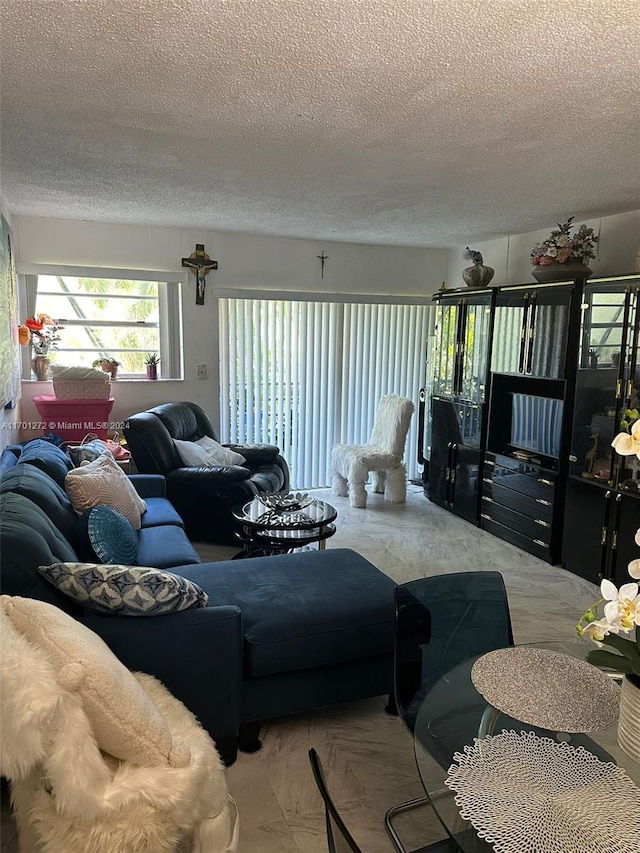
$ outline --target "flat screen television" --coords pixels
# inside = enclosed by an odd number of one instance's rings
[[[510,444],[513,448],[553,458],[558,458],[560,454],[560,445],[562,425],[563,401],[556,399],[518,393],[512,393],[512,412]]]

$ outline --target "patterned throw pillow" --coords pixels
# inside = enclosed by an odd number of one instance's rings
[[[104,454],[112,455],[103,442],[97,439],[79,446],[69,447],[67,451],[75,467],[81,466],[84,462],[92,462],[100,456]]]
[[[130,521],[120,512],[113,507],[100,504],[84,512],[76,522],[77,552],[82,559],[98,560],[104,563],[135,564],[138,550],[138,535]]]
[[[116,614],[135,616],[162,615],[192,608],[206,607],[208,603],[208,596],[198,585],[187,579],[163,570],[146,567],[135,567],[119,565],[65,562],[39,567],[39,572],[59,590],[86,608],[111,615]]]
[[[103,504],[115,507],[128,519],[137,531],[141,526],[140,514],[146,511],[146,503],[140,498],[131,482],[110,454],[103,454],[93,461],[69,471],[64,480],[64,488],[77,515],[99,504]]]

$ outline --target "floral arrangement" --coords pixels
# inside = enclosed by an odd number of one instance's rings
[[[588,652],[587,659],[595,665],[609,667],[621,672],[637,677],[640,685],[640,604],[639,584],[635,582],[623,584],[619,589],[608,579],[601,581],[600,589],[602,598],[590,607],[582,616],[577,626],[578,635],[592,639],[600,648]],[[628,568],[629,574],[635,580],[640,579],[640,558],[630,561]],[[635,535],[635,541],[640,547],[640,528]],[[620,634],[630,635],[635,630],[635,638],[624,639]],[[610,646],[615,652],[604,650],[603,645]],[[598,609],[603,605],[603,612],[601,617]]]
[[[584,262],[595,257],[595,247],[600,238],[595,235],[593,229],[582,223],[575,234],[571,235],[572,224],[574,217],[572,216],[563,224],[558,223],[558,228],[553,230],[547,239],[533,247],[530,254],[532,266],[540,266],[576,262]]]
[[[64,327],[46,314],[40,313],[24,321],[18,328],[18,339],[21,346],[32,345],[34,355],[47,356],[50,350],[58,348],[57,344],[61,339],[59,332]]]

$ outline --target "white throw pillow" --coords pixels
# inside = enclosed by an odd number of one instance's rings
[[[141,514],[146,511],[146,503],[139,496],[130,480],[110,454],[103,454],[93,461],[71,470],[64,479],[65,490],[77,515],[81,515],[86,510],[100,504],[111,506],[120,511],[131,523],[136,531],[141,527]]]
[[[174,439],[174,444],[182,461],[186,466],[207,467],[242,465],[247,461],[242,455],[224,447],[211,437],[205,436],[194,442]]]
[[[58,608],[45,602],[14,596],[0,596],[0,605],[14,628],[46,658],[61,688],[79,693],[84,712],[89,719],[100,749],[119,759],[143,766],[165,765],[184,766],[189,762],[189,751],[175,744],[164,717],[127,668],[119,661],[100,637]]]

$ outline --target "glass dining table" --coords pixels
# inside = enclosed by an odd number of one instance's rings
[[[480,739],[488,734],[497,743],[495,736],[529,739],[554,749],[557,743],[564,752],[584,757],[584,753],[566,747],[583,747],[591,756],[585,756],[599,767],[612,762],[626,773],[625,796],[630,795],[632,805],[637,804],[636,814],[640,815],[640,787],[640,764],[620,748],[617,741],[615,724],[586,733],[574,734],[538,727],[519,721],[517,717],[500,714],[483,697],[472,680],[472,668],[478,658],[474,657],[455,666],[433,684],[421,702],[417,713],[414,732],[415,757],[421,780],[435,812],[449,836],[453,838],[462,853],[487,853],[496,849],[511,850],[509,845],[494,845],[478,835],[478,821],[474,819],[475,827],[461,815],[455,792],[445,784],[464,762],[463,755],[487,748],[490,742]],[[510,772],[526,765],[526,782],[540,795],[535,763],[525,751],[520,762],[516,759],[501,763],[500,772],[508,771],[498,779],[491,794],[504,798],[503,808],[510,820],[516,820],[522,805],[508,777]],[[528,647],[558,652],[583,661],[593,645],[577,641],[564,643],[539,643]],[[640,850],[640,833],[635,847],[621,849]],[[566,850],[590,849],[577,844],[574,848],[568,846]],[[543,853],[545,846],[527,848]],[[514,791],[514,800],[509,802],[510,790]],[[551,815],[556,806],[552,803],[548,808]],[[482,835],[494,838],[490,832],[483,831]],[[597,788],[591,790],[591,798],[597,793]],[[505,686],[509,679],[508,671],[505,676]],[[501,734],[513,731],[516,735]],[[578,821],[575,832],[580,832]]]

